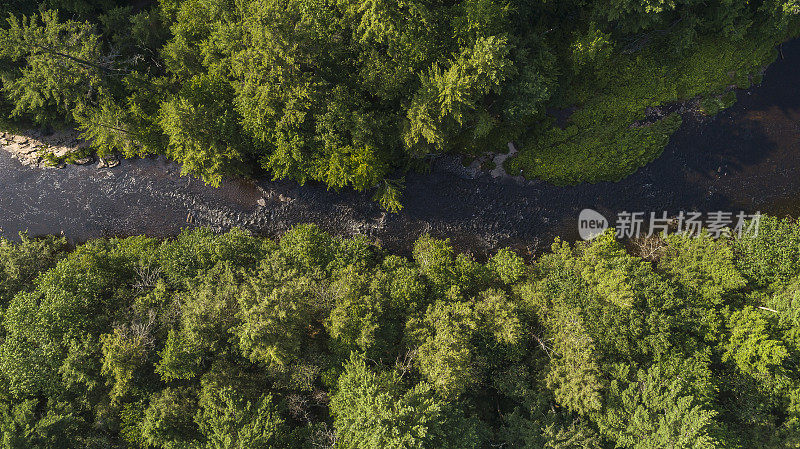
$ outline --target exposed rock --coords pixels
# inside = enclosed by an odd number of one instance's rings
[[[38,153],[40,149],[45,148],[41,146],[25,146],[23,147],[19,147],[17,151],[22,154],[29,155],[29,154]]]
[[[508,142],[508,152],[504,154],[498,154],[494,156],[493,161],[495,165],[494,169],[490,171],[490,175],[495,179],[499,178],[512,179],[517,182],[525,182],[524,178],[521,176],[513,176],[506,172],[504,164],[507,159],[515,155],[518,151],[515,147],[513,142]]]
[[[4,150],[9,152],[24,165],[40,168],[61,168],[65,165],[61,163],[55,165],[49,160],[41,156],[46,153],[52,154],[58,159],[62,159],[74,152],[86,147],[88,143],[78,138],[78,132],[74,130],[61,130],[57,132],[44,133],[34,129],[20,134],[15,134],[4,132],[0,134],[0,146]],[[76,163],[92,163],[93,158],[82,157],[78,159]]]
[[[63,158],[64,157],[73,151],[73,148],[62,146],[60,147],[54,147],[52,150],[53,155],[59,158]]]
[[[91,156],[87,156],[87,157],[76,159],[73,164],[80,165],[84,165],[92,163],[95,159]]]
[[[97,167],[100,168],[113,168],[119,165],[120,164],[120,160],[118,158],[114,157],[110,157],[108,158],[100,158],[100,160]]]

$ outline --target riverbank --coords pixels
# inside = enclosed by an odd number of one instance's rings
[[[93,164],[97,159],[89,147],[89,143],[80,138],[78,130],[64,129],[47,133],[34,129],[27,129],[15,133],[7,132],[0,132],[0,149],[6,151],[15,159],[25,166],[44,169],[51,168],[65,168],[66,164],[81,165]],[[97,168],[113,168],[119,164],[119,158],[100,158]]]

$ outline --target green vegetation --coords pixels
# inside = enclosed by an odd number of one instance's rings
[[[553,127],[527,136],[518,156],[508,162],[512,174],[522,170],[526,177],[538,177],[560,184],[619,180],[659,156],[670,136],[682,122],[677,113],[652,122],[645,121],[647,108],[686,100],[709,93],[724,92],[730,85],[735,85],[742,75],[748,80],[751,73],[757,73],[775,57],[774,41],[729,41],[717,38],[700,38],[691,49],[680,55],[665,54],[663,46],[656,46],[631,54],[622,54],[605,59],[576,77],[560,100],[565,105],[580,105],[579,109],[572,115],[566,128]],[[702,103],[704,111],[711,115],[732,104],[730,96],[736,93],[714,95]]]
[[[46,148],[40,150],[39,153],[48,165],[55,167],[60,166],[63,164],[72,164],[83,158],[91,157],[93,153],[89,147],[85,147],[80,149],[70,152],[62,156],[58,156]]]
[[[707,115],[711,116],[716,115],[720,110],[726,109],[735,104],[737,98],[735,91],[729,91],[724,94],[711,96],[702,99],[700,106],[701,111]]]
[[[334,189],[374,190],[376,199],[389,210],[401,208],[401,176],[432,155],[450,151],[473,155],[504,149],[507,141],[516,139],[520,153],[508,162],[510,170],[560,183],[620,179],[657,156],[681,120],[675,115],[637,127],[647,108],[702,96],[708,114],[723,106],[715,100],[731,85],[744,85],[772,59],[774,45],[795,34],[800,7],[795,0],[718,1],[590,0],[545,1],[535,0],[233,0],[172,0],[129,2],[114,0],[0,1],[0,14],[9,18],[0,32],[0,105],[5,117],[44,125],[79,126],[101,157],[114,151],[130,157],[161,152],[183,164],[183,171],[217,185],[225,174],[246,175],[261,167],[277,178],[322,182]],[[554,126],[547,110],[577,106],[565,129]]]
[[[92,241],[74,248],[57,238],[0,241],[0,304],[2,308],[0,355],[0,433],[7,448],[558,448],[800,448],[800,223],[764,218],[759,238],[736,240],[670,236],[645,258],[627,251],[609,232],[591,243],[554,243],[552,250],[528,265],[510,250],[502,250],[483,264],[455,252],[446,242],[424,236],[415,243],[411,259],[392,255],[362,239],[339,240],[310,225],[296,227],[276,242],[233,231],[219,236],[201,228],[164,241],[141,237]]]

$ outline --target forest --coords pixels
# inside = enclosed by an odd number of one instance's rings
[[[711,115],[735,102],[736,90],[759,82],[764,67],[777,56],[776,46],[799,32],[800,1],[794,0],[175,0],[126,2],[114,0],[5,0],[0,3],[0,108],[3,118],[43,128],[72,127],[80,129],[98,155],[120,154],[129,157],[161,153],[182,164],[184,172],[218,185],[223,177],[267,173],[276,178],[321,182],[333,189],[351,188],[371,192],[387,211],[401,209],[404,173],[425,169],[435,156],[452,152],[468,157],[503,150],[513,140],[521,151],[505,163],[508,173],[563,184],[621,179],[657,157],[682,119],[674,112],[650,121],[649,109],[692,101],[697,111]]]
[[[141,235],[74,242],[71,235],[12,238],[0,228],[0,447],[4,449],[745,449],[800,449],[800,220],[764,216],[756,236],[678,234],[619,240],[611,229],[588,243],[555,240],[549,250],[522,257],[507,247],[476,258],[440,236],[423,233],[403,254],[384,249],[377,238],[334,236],[314,224],[299,224],[275,239],[202,225],[165,239]],[[558,185],[620,180],[658,157],[687,114],[709,118],[733,104],[742,90],[760,84],[765,68],[780,55],[780,44],[800,35],[800,0],[139,0],[0,0],[0,130],[79,130],[98,157],[162,155],[181,164],[182,173],[218,186],[225,178],[275,178],[368,192],[388,212],[402,209],[406,175],[428,169],[441,154],[457,155],[464,163],[514,144],[519,151],[505,161],[505,172]],[[19,171],[8,171],[2,184],[20,190]],[[41,195],[19,209],[59,203]],[[104,189],[112,208],[129,207]],[[113,211],[90,210],[115,224]],[[261,189],[257,206],[270,209]]]
[[[313,225],[299,225],[276,241],[234,230],[220,235],[202,227],[165,240],[137,237],[92,240],[76,247],[57,237],[0,241],[0,430],[3,448],[465,448],[597,449],[612,448],[800,448],[800,222],[764,217],[756,238],[672,235],[652,238],[647,247],[616,239],[611,230],[593,241],[571,244],[556,240],[549,251],[527,261],[505,248],[482,262],[455,250],[445,241],[423,234],[408,255],[391,254],[362,237],[343,239],[330,236]]]

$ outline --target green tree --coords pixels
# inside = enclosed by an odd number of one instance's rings
[[[437,301],[428,308],[422,321],[411,320],[408,325],[413,334],[413,338],[419,342],[417,363],[420,371],[442,396],[452,399],[468,389],[482,383],[490,362],[489,357],[496,357],[504,352],[508,355],[513,355],[522,341],[522,326],[512,303],[503,292],[490,290],[471,300],[454,302]]]
[[[483,435],[467,421],[448,410],[447,404],[436,398],[430,385],[421,383],[408,389],[404,388],[401,381],[391,373],[379,374],[370,369],[360,357],[353,355],[345,367],[345,371],[339,379],[337,393],[332,398],[330,406],[337,432],[337,446],[348,448],[458,448],[480,447]]]
[[[641,368],[636,375],[636,379],[627,385],[614,382],[610,385],[608,412],[599,421],[601,429],[615,438],[618,446],[642,449],[667,447],[682,448],[710,448],[719,447],[720,442],[714,437],[715,419],[717,413],[698,403],[692,395],[687,395],[680,378],[666,379],[657,367],[652,367],[646,370]]]
[[[30,238],[24,234],[20,235],[21,242],[16,244],[6,239],[0,239],[0,303],[7,304],[15,294],[21,290],[29,287],[38,274],[51,268],[59,260],[66,255],[67,243],[64,238],[48,237],[41,239]]]
[[[100,38],[94,26],[87,22],[70,21],[60,22],[55,10],[46,10],[39,14],[18,18],[13,15],[9,17],[9,28],[0,30],[0,57],[11,61],[16,70],[6,71],[2,79],[3,92],[13,103],[12,117],[29,113],[37,122],[51,122],[70,115],[74,109],[79,107],[99,89],[103,89],[105,78],[120,73],[104,58]]]
[[[166,449],[179,449],[196,447],[201,437],[198,427],[192,419],[197,409],[197,402],[192,392],[185,389],[166,388],[152,395],[149,404],[144,413],[144,417],[141,426],[141,434],[147,444]]]
[[[198,403],[199,409],[196,419],[200,429],[206,440],[205,447],[212,449],[264,449],[285,447],[285,424],[277,412],[271,396],[265,395],[253,400],[244,397],[231,387],[216,385],[210,383],[204,383]]]
[[[168,150],[167,154],[182,163],[182,174],[190,173],[200,177],[210,184],[218,186],[224,173],[232,173],[237,166],[243,167],[247,139],[242,139],[239,127],[240,117],[230,106],[233,99],[233,91],[227,82],[210,74],[194,77],[186,83],[179,94],[162,104],[158,122],[169,140]]]

